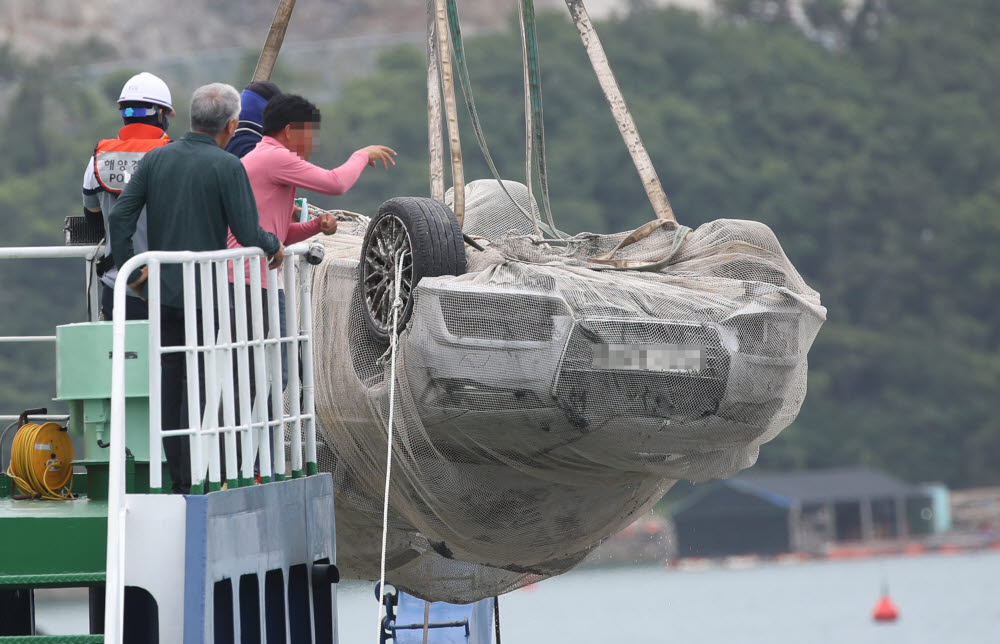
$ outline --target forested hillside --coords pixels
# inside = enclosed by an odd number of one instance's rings
[[[855,18],[846,21],[835,0],[805,2],[811,29],[793,21],[783,2],[727,0],[719,16],[709,21],[677,10],[635,10],[627,19],[597,24],[618,79],[680,221],[693,226],[718,217],[755,218],[771,226],[808,282],[821,293],[830,315],[811,353],[809,394],[799,420],[761,451],[761,467],[796,468],[863,463],[884,467],[909,480],[942,480],[956,487],[1000,482],[1000,417],[996,412],[1000,378],[1000,130],[994,122],[1000,111],[1000,5],[990,0],[868,0]],[[60,60],[26,68],[10,58],[0,63],[0,96],[6,96],[0,145],[0,219],[6,244],[61,243],[61,218],[79,211],[79,183],[83,165],[96,139],[114,132],[116,113],[106,107],[124,78],[106,78],[93,87],[54,81]],[[540,48],[553,205],[560,228],[614,232],[640,225],[653,216],[572,26],[560,14],[540,15]],[[423,53],[403,46],[383,56],[375,74],[343,86],[336,104],[323,105],[322,141],[315,160],[332,165],[366,143],[385,143],[399,150],[399,164],[388,172],[368,170],[353,191],[340,198],[314,197],[318,203],[372,213],[389,196],[427,193]],[[523,131],[520,47],[512,18],[510,31],[467,41],[471,73],[491,150],[504,177],[523,180]],[[49,323],[82,315],[82,308],[67,309],[80,285],[79,267],[39,263],[28,272],[3,266],[0,332],[48,332]],[[0,360],[0,409],[9,410],[38,403],[35,367],[4,348]],[[463,130],[468,178],[488,177],[468,127]],[[307,69],[284,69],[282,87],[308,93]],[[185,104],[192,88],[175,89],[175,102]],[[180,113],[170,133],[180,135],[187,115]]]

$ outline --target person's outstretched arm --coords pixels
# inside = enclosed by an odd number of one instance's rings
[[[360,176],[366,164],[375,167],[380,161],[387,170],[389,165],[395,165],[393,158],[396,154],[393,149],[380,145],[372,145],[358,150],[351,155],[347,162],[335,169],[327,170],[308,162],[295,155],[289,155],[286,162],[275,167],[274,176],[277,181],[316,191],[322,194],[339,195],[351,188]],[[336,221],[332,219],[332,224],[315,219],[305,222],[294,222],[290,224],[284,244],[289,245],[301,241],[321,232],[332,234],[336,229]]]
[[[380,160],[386,168],[390,165],[394,165],[392,158],[396,153],[386,146],[374,145],[355,151],[344,164],[336,168],[328,170],[315,165],[293,154],[289,154],[284,162],[273,169],[273,177],[278,182],[315,191],[322,194],[339,195],[350,189],[359,178],[366,165],[374,166]]]

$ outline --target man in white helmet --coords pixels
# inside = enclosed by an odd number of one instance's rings
[[[142,72],[129,79],[123,87],[118,102],[124,125],[119,131],[117,138],[100,140],[85,170],[83,182],[83,202],[87,218],[107,230],[109,213],[146,152],[171,142],[166,133],[170,117],[174,116],[170,92],[165,82],[153,74]],[[106,241],[105,256],[97,265],[102,284],[101,309],[105,320],[111,320],[113,312],[113,289],[117,273],[111,253],[110,239]],[[126,303],[126,319],[145,319],[149,316],[146,302],[135,292],[130,289]],[[138,222],[134,243],[136,254],[148,251],[146,213],[144,208]]]

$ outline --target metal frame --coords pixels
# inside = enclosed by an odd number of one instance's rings
[[[20,247],[10,247],[0,248],[0,260],[5,259],[83,259],[85,264],[85,280],[87,300],[90,321],[96,321],[99,313],[99,287],[100,280],[96,277],[95,268],[95,263],[104,247],[103,243],[96,245]],[[0,338],[0,343],[27,342],[55,342],[55,336],[4,336]]]
[[[280,336],[277,270],[268,271],[267,303],[270,326],[266,339],[263,332],[263,305],[261,295],[263,251],[253,248],[196,253],[152,251],[130,258],[119,270],[125,276],[148,265],[149,335],[149,421],[151,466],[162,462],[161,439],[168,436],[188,436],[190,441],[192,490],[221,488],[221,462],[218,436],[224,436],[228,485],[253,484],[254,460],[259,456],[262,482],[286,478],[285,425],[289,425],[291,478],[316,473],[315,417],[312,363],[311,265],[300,261],[310,248],[304,242],[286,248],[283,274],[286,297],[287,336]],[[121,636],[124,596],[125,510],[125,312],[126,280],[117,280],[114,291],[115,315],[113,328],[108,537],[107,552],[106,641],[117,642]],[[187,374],[189,428],[165,431],[161,427],[161,357],[168,353],[185,353]],[[165,348],[160,346],[161,267],[166,263],[183,266],[185,345]],[[234,285],[246,283],[246,263],[249,267],[251,328],[247,329],[246,288],[234,288],[235,340],[231,336],[228,268],[232,265]],[[281,343],[289,345],[288,415],[284,413],[281,380]],[[200,280],[203,342],[197,343],[196,269]],[[204,355],[205,411],[201,412],[198,355]],[[159,467],[150,466],[150,490],[161,491],[163,478]],[[249,352],[253,350],[256,397],[251,408],[249,376]],[[239,388],[240,415],[252,419],[249,425],[236,424],[235,387]],[[240,476],[235,478],[237,433],[242,457]],[[271,402],[275,419],[268,419],[267,399]],[[267,439],[269,427],[275,429],[273,444]],[[233,374],[234,351],[239,373]],[[303,430],[306,466],[303,473]],[[303,353],[300,377],[299,348]],[[216,313],[219,317],[218,333],[215,326]]]
[[[85,266],[85,283],[88,289],[87,296],[91,321],[97,320],[99,298],[94,287],[97,280],[94,274],[94,262],[104,245],[23,247],[0,247],[0,260],[8,259],[83,259]],[[39,343],[56,343],[56,335],[45,335],[43,336],[0,336],[0,344]],[[30,415],[29,420],[56,421],[62,422],[68,419],[67,414],[49,414],[47,415]],[[17,414],[0,414],[0,423],[16,422],[21,416]],[[6,464],[3,460],[3,437],[0,437],[0,468],[5,468]]]

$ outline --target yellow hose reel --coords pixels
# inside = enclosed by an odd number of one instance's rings
[[[10,463],[7,473],[13,480],[23,498],[40,498],[54,500],[66,500],[74,498],[71,493],[72,485],[72,463],[74,456],[72,442],[66,429],[54,422],[47,422],[41,425],[28,423],[21,426],[15,435],[13,442]]]

